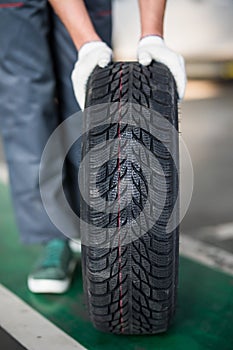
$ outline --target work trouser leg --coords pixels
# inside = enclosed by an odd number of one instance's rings
[[[49,28],[48,6],[46,0],[25,0],[20,2],[0,0],[0,124],[5,150],[5,154],[9,169],[12,198],[17,223],[23,243],[45,242],[55,237],[63,237],[56,227],[52,224],[42,204],[39,187],[39,167],[42,151],[51,133],[58,126],[58,117],[56,107],[54,102],[55,86],[54,72],[48,40]]]

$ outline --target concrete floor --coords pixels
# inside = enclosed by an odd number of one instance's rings
[[[208,241],[229,251],[233,252],[233,151],[233,139],[232,135],[233,129],[233,83],[220,83],[200,81],[193,82],[189,84],[185,100],[182,105],[182,135],[185,140],[190,152],[194,170],[194,189],[190,207],[187,214],[182,223],[182,231],[187,234],[195,235],[199,239]]]

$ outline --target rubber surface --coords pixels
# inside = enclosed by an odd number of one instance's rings
[[[82,156],[87,159],[84,171],[84,197],[81,201],[81,217],[89,225],[82,229],[88,239],[82,247],[82,261],[84,288],[91,320],[97,329],[108,332],[127,334],[152,334],[167,331],[175,312],[178,268],[178,227],[170,233],[166,233],[166,227],[178,196],[178,170],[174,162],[174,154],[178,162],[178,133],[171,133],[171,128],[165,129],[155,120],[153,111],[157,112],[161,119],[166,119],[178,130],[177,90],[174,80],[170,72],[164,65],[154,62],[147,68],[132,62],[123,63],[119,62],[109,65],[106,69],[96,68],[88,82],[86,107],[95,106],[87,109],[85,116],[85,127],[90,130],[84,134]],[[96,208],[96,196],[105,200],[107,209],[112,205],[113,213]],[[150,206],[161,212],[157,219],[153,215],[143,214],[148,200]],[[158,139],[149,132],[151,124],[160,134],[162,139]],[[173,159],[167,148],[168,143],[174,151]],[[158,166],[152,160],[148,152],[158,161]],[[175,216],[178,224],[179,215],[178,209]],[[103,143],[107,141],[111,144],[109,148]],[[96,124],[102,117],[102,125]],[[136,229],[131,227],[136,223]],[[130,229],[123,230],[129,225]]]

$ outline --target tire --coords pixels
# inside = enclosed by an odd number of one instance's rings
[[[169,121],[178,132],[177,90],[174,79],[166,66],[153,61],[150,66],[144,67],[135,62],[113,63],[104,69],[96,68],[89,79],[86,102],[87,107],[84,118],[86,131],[83,136],[82,159],[86,158],[83,175],[85,198],[81,197],[81,216],[86,225],[81,228],[83,236],[88,237],[88,242],[82,245],[82,265],[84,289],[90,318],[94,326],[102,331],[118,334],[154,334],[166,331],[171,323],[175,312],[178,275],[179,233],[179,213],[177,208],[175,213],[176,223],[172,232],[166,232],[166,227],[176,202],[179,198],[178,193],[179,156],[178,147],[178,134],[162,128],[159,123],[154,126],[164,140],[164,144],[140,125],[131,125],[128,121],[133,119],[138,112],[145,125],[153,125],[152,114],[143,112],[143,108],[157,112],[163,119]],[[108,203],[110,200],[123,201],[129,194],[131,201],[123,208],[119,208],[113,214],[94,208],[95,197],[92,190],[95,186],[98,191],[98,195]],[[150,204],[159,207],[160,195],[166,199],[157,221],[145,216],[142,223],[140,215],[144,210],[149,193],[156,192],[155,202]],[[138,233],[144,227],[144,232],[127,241],[126,236],[120,238],[120,230],[128,223],[132,223],[139,220]],[[136,144],[149,151],[159,162],[164,174],[164,182],[159,171],[151,162],[151,158],[147,158],[143,152],[134,154],[134,148]],[[100,146],[102,141],[118,141],[118,153],[115,146],[110,149],[109,154]],[[121,159],[119,152],[126,149],[131,161]],[[98,245],[98,242],[107,242],[106,231],[111,229],[109,243]],[[174,151],[173,158],[166,147],[167,141]],[[118,114],[121,109],[122,118],[116,122],[114,115]],[[121,190],[120,183],[127,178],[127,185]],[[96,120],[101,117],[104,121],[101,126],[96,124]],[[147,219],[154,221],[147,231]],[[149,177],[144,176],[144,169],[148,170]],[[89,239],[94,239],[97,244],[90,243]],[[96,179],[92,177],[92,173],[97,173]],[[101,228],[105,233],[103,238],[101,234]]]

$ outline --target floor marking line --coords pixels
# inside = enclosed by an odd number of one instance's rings
[[[83,350],[87,349],[40,314],[2,285],[0,283],[0,323],[1,327],[25,347],[29,350],[42,350],[40,349],[49,350]]]
[[[218,225],[216,226],[215,237],[219,239],[220,240],[227,240],[233,238],[233,222],[229,222],[224,224]]]
[[[209,244],[199,240],[194,239],[183,234],[181,235],[180,254],[186,257],[203,264],[213,268],[217,268],[217,269],[226,273],[233,276],[233,254]]]
[[[213,226],[209,225],[199,229],[198,232],[202,237],[208,237],[213,238],[219,241],[223,241],[225,240],[232,239],[233,237],[233,222],[227,222]]]

